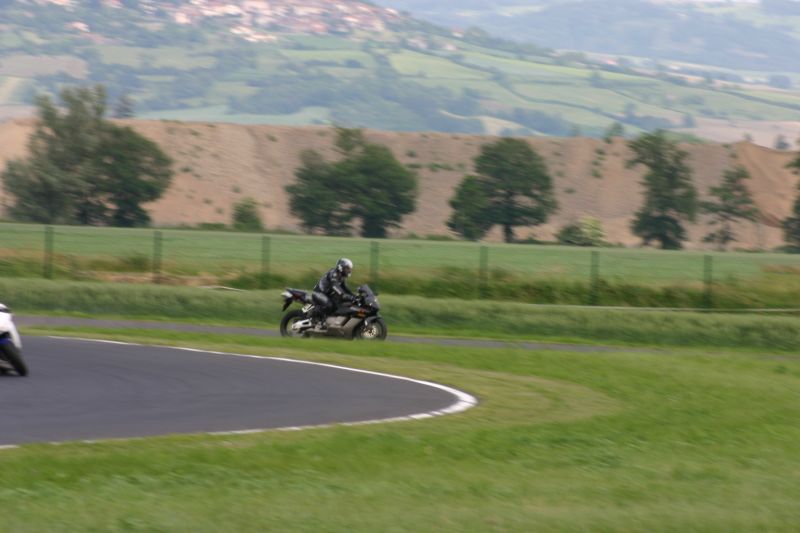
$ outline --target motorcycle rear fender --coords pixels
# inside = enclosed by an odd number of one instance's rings
[[[305,304],[310,302],[310,298],[307,294],[303,294],[299,292],[294,292],[290,289],[286,289],[282,294],[284,301],[282,311],[286,311],[286,310],[293,302],[297,301]]]
[[[282,308],[282,312],[285,312],[289,306],[290,306],[294,299],[293,295],[287,290],[283,291],[281,295],[283,299],[284,303]]]

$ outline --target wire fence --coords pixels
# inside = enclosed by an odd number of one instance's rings
[[[0,224],[0,275],[47,278],[130,280],[141,282],[170,283],[191,278],[220,282],[251,277],[250,288],[272,288],[288,282],[311,283],[340,257],[349,257],[358,265],[355,278],[390,292],[413,292],[408,286],[423,281],[433,291],[437,283],[470,298],[493,298],[507,288],[536,286],[541,301],[556,303],[560,300],[542,293],[544,287],[578,287],[576,296],[565,302],[596,306],[620,301],[628,305],[647,306],[648,301],[609,300],[610,290],[621,291],[620,287],[647,286],[666,294],[682,286],[694,291],[690,307],[720,307],[715,296],[741,287],[741,306],[760,301],[746,298],[748,291],[784,292],[784,297],[770,297],[768,307],[793,307],[793,283],[800,293],[800,256],[792,254],[683,252],[617,248],[591,249],[573,247],[467,243],[459,241],[401,240],[368,241],[364,239],[163,229],[159,230]],[[677,299],[658,302],[662,307]]]

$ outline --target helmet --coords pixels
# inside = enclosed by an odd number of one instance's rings
[[[353,262],[346,258],[340,258],[337,262],[336,267],[336,271],[346,278],[352,274],[353,266]]]

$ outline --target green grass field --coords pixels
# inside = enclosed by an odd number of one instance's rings
[[[794,531],[800,518],[799,448],[800,362],[793,356],[731,355],[720,350],[590,354],[409,345],[287,341],[243,337],[145,332],[58,330],[59,335],[91,335],[115,339],[300,358],[399,374],[458,387],[480,398],[480,405],[464,414],[417,422],[232,436],[178,436],[91,444],[33,445],[0,452],[0,504],[4,510],[2,530],[18,532],[59,531],[666,531]]]
[[[449,78],[465,80],[487,78],[489,74],[473,69],[463,67],[447,59],[416,52],[404,51],[389,57],[392,65],[399,74],[406,76],[432,76],[438,78]]]
[[[153,66],[162,67],[172,67],[182,70],[188,70],[200,68],[208,68],[214,65],[215,60],[211,55],[206,55],[201,52],[190,51],[180,47],[170,46],[161,47],[157,49],[128,46],[105,45],[97,49],[105,63],[118,64],[139,68],[144,60],[149,61]],[[211,47],[207,51],[212,51]]]
[[[205,107],[146,113],[142,113],[137,116],[143,119],[153,119],[187,121],[213,122],[247,124],[270,124],[293,125],[305,125],[317,122],[327,123],[329,119],[329,109],[322,107],[308,107],[294,114],[278,115],[268,115],[233,113],[229,113],[226,104]],[[238,86],[235,92],[248,92],[245,88]]]
[[[713,257],[713,275],[719,281],[747,280],[773,273],[791,281],[800,274],[800,255],[765,253],[717,253],[684,251],[678,252],[643,249],[607,248],[598,250],[601,278],[646,283],[702,282],[704,273],[704,256]],[[161,230],[164,270],[179,273],[254,271],[260,270],[262,252],[262,236],[257,234],[176,230]],[[54,251],[58,259],[66,265],[71,261],[94,261],[99,271],[107,262],[107,268],[123,269],[129,262],[148,272],[153,252],[155,230],[59,226],[54,229]],[[411,272],[420,277],[441,275],[443,269],[461,269],[478,272],[480,264],[480,245],[465,241],[392,240],[377,241],[379,274],[393,275]],[[284,273],[305,270],[316,272],[331,265],[339,256],[348,256],[357,263],[356,277],[367,278],[370,266],[372,241],[355,238],[339,238],[293,235],[269,235],[270,267],[273,272]],[[591,250],[577,247],[492,244],[487,246],[489,268],[501,276],[505,273],[534,278],[586,280],[590,275]],[[27,257],[41,262],[44,248],[44,227],[39,225],[15,224],[0,224],[0,269],[9,267],[15,257]]]

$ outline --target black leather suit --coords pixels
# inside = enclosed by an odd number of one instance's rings
[[[352,301],[355,297],[354,293],[350,290],[346,283],[346,278],[334,268],[325,273],[313,289],[313,300],[320,314],[328,314],[332,312],[345,301]]]

